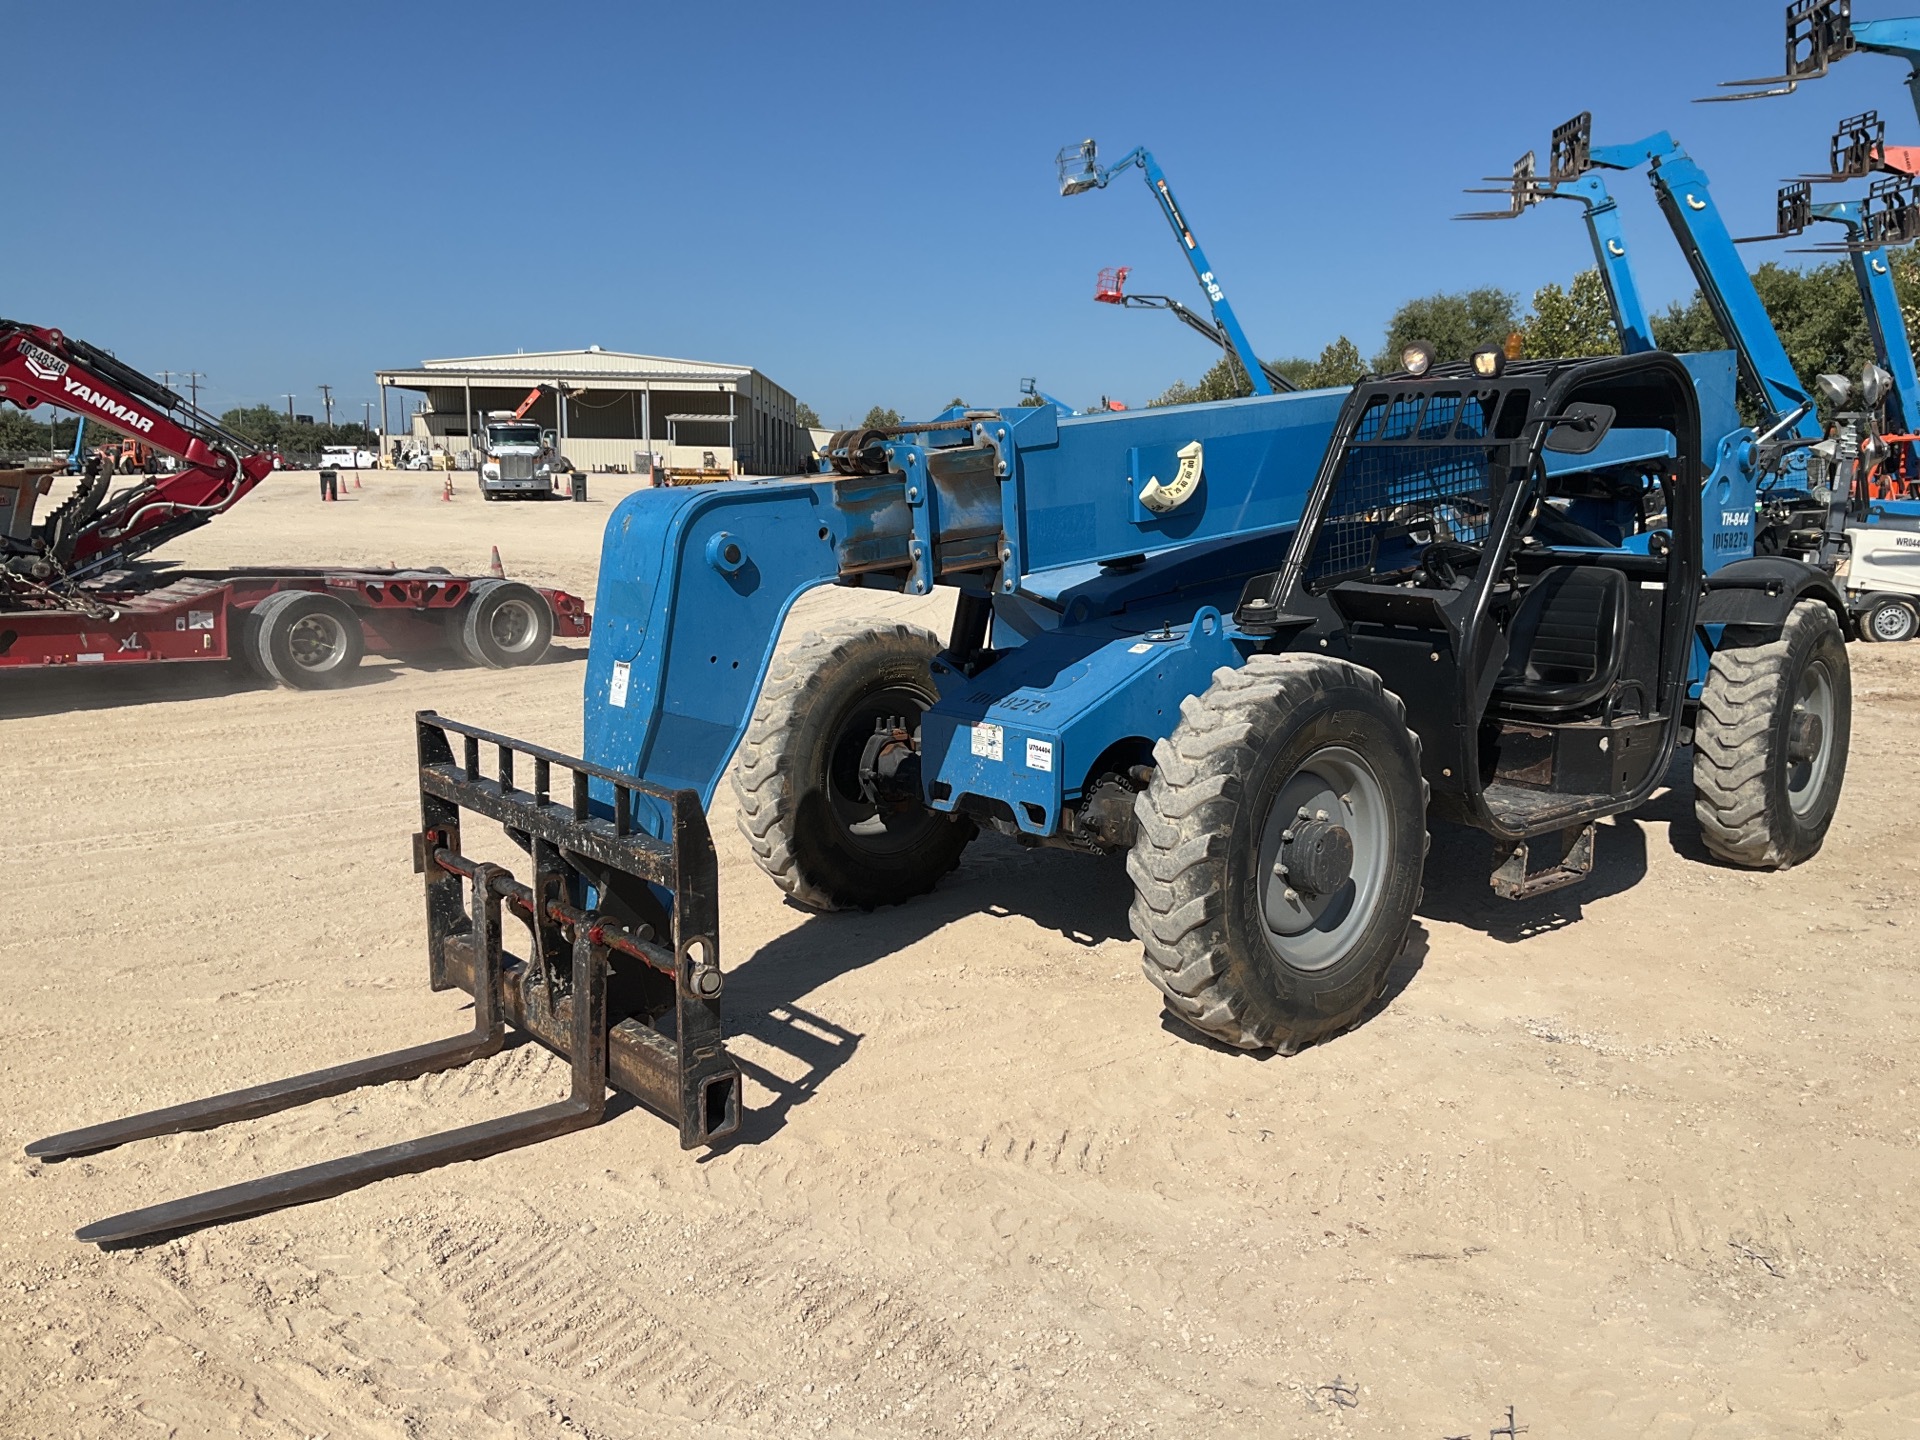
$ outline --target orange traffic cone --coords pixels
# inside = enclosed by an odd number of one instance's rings
[[[450,502],[454,499],[451,475],[449,472],[444,481],[443,494],[441,499],[446,502]]]
[[[362,489],[361,481],[357,469],[354,475],[353,488],[357,490]]]
[[[491,550],[490,573],[495,578],[505,578],[501,557],[497,546],[492,546]]]

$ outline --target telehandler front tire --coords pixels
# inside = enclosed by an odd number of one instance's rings
[[[1145,950],[1143,970],[1184,1024],[1232,1047],[1293,1052],[1352,1026],[1380,994],[1403,946],[1420,892],[1427,840],[1419,740],[1407,728],[1404,707],[1373,672],[1343,661],[1307,655],[1256,655],[1241,670],[1220,669],[1206,693],[1185,699],[1174,735],[1155,746],[1155,778],[1136,800],[1137,837],[1126,863],[1136,891],[1129,919]]]
[[[1785,869],[1807,860],[1820,849],[1837,808],[1847,760],[1851,717],[1850,672],[1844,634],[1831,609],[1817,601],[1802,601],[1793,608],[1778,637],[1754,644],[1727,638],[1712,658],[1695,722],[1693,769],[1696,814],[1706,846],[1718,859],[1748,868]]]
[[[861,793],[860,764],[877,722],[892,716],[912,727],[937,698],[929,663],[941,647],[935,635],[918,627],[893,623],[875,628],[838,628],[805,636],[790,654],[776,656],[746,735],[732,781],[739,806],[739,823],[759,865],[791,899],[805,908],[823,911],[893,905],[928,891],[958,864],[962,852],[977,831],[972,819],[930,811],[915,798],[897,795],[878,807]]]

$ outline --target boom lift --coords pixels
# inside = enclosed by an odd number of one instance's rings
[[[1125,291],[1125,283],[1131,267],[1106,268],[1098,274],[1095,301],[1128,308],[1165,310],[1171,313],[1184,324],[1229,354],[1235,353],[1224,329],[1193,311],[1173,297],[1153,294],[1130,294]],[[1256,362],[1274,391],[1290,391],[1300,387],[1276,367],[1263,360]]]
[[[1517,899],[1575,881],[1591,867],[1597,819],[1642,805],[1690,737],[1703,837],[1722,860],[1767,869],[1803,862],[1821,847],[1844,775],[1851,708],[1841,598],[1828,575],[1784,556],[1725,563],[1723,497],[1751,443],[1734,410],[1730,359],[1657,354],[1510,365],[1497,348],[1450,367],[1413,345],[1401,374],[1332,390],[1063,419],[1052,406],[990,411],[864,435],[835,450],[833,476],[636,492],[609,519],[585,701],[585,759],[571,759],[426,713],[418,717],[421,832],[432,985],[475,995],[471,1036],[35,1142],[46,1160],[244,1117],[484,1054],[509,1022],[573,1061],[575,1094],[563,1116],[537,1112],[114,1217],[79,1233],[119,1244],[335,1193],[381,1176],[496,1151],[593,1118],[609,1083],[677,1123],[683,1147],[718,1142],[738,1125],[739,1078],[721,1037],[716,864],[702,816],[733,756],[742,828],[761,867],[790,899],[816,911],[900,903],[934,887],[982,827],[1032,845],[1126,855],[1145,970],[1182,1024],[1229,1045],[1291,1052],[1356,1024],[1381,992],[1419,896],[1429,812],[1477,826],[1493,837],[1492,888]],[[906,623],[831,628],[774,657],[775,639],[799,594],[830,583],[914,594],[958,590],[946,639]],[[499,822],[532,868],[527,884],[483,858],[462,810]],[[503,907],[527,927],[522,957],[504,950]]]
[[[474,663],[508,667],[538,660],[554,633],[585,636],[591,627],[582,601],[562,591],[428,570],[268,568],[157,572],[143,557],[231,509],[273,471],[273,459],[178,395],[97,348],[53,330],[0,320],[0,397],[28,412],[43,405],[74,411],[178,460],[179,468],[114,492],[110,466],[81,478],[72,493],[40,523],[20,509],[0,541],[0,668],[240,658],[267,679],[299,688],[329,687],[346,679],[369,647],[395,654],[438,649],[450,642]]]
[[[1105,188],[1114,177],[1138,165],[1209,302],[1213,317],[1213,329],[1205,328],[1199,318],[1168,301],[1166,307],[1232,355],[1246,372],[1257,396],[1296,390],[1300,387],[1260,363],[1156,160],[1144,147],[1137,147],[1110,166],[1099,165],[1096,142],[1089,138],[1076,147],[1065,147],[1055,156],[1063,197]]]

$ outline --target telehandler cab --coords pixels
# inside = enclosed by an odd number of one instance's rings
[[[510,1023],[573,1061],[574,1097],[563,1104],[115,1217],[79,1232],[103,1244],[130,1242],[336,1193],[381,1177],[488,1154],[598,1120],[609,1083],[678,1123],[684,1147],[711,1144],[737,1128],[741,1081],[721,1036],[716,864],[703,813],[736,748],[741,823],[760,865],[795,902],[817,910],[898,903],[933,887],[983,825],[1025,842],[1126,855],[1146,973],[1187,1026],[1230,1045],[1291,1052],[1354,1025],[1381,992],[1420,897],[1429,813],[1479,827],[1496,840],[1493,888],[1516,898],[1574,881],[1591,867],[1597,820],[1644,804],[1691,739],[1697,811],[1708,848],[1737,865],[1780,868],[1813,855],[1831,823],[1845,767],[1851,706],[1841,598],[1825,573],[1785,557],[1721,560],[1752,531],[1729,355],[1509,362],[1496,350],[1444,368],[1416,345],[1401,372],[1353,388],[1064,420],[1044,406],[866,434],[836,454],[836,477],[640,492],[608,524],[587,690],[585,761],[421,714],[418,868],[425,876],[432,984],[474,994],[469,1036],[35,1142],[28,1151],[47,1160],[243,1117],[489,1054]],[[833,581],[925,593],[937,582],[961,589],[948,641],[902,623],[810,635],[776,658],[780,625],[800,592]],[[462,810],[500,822],[532,862],[529,884],[463,850]],[[525,959],[503,948],[503,914],[526,925]],[[1713,405],[1715,450],[1702,447],[1702,398]]]

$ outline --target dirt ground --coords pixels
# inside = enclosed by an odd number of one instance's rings
[[[1437,834],[1418,927],[1381,1008],[1354,1032],[1288,1060],[1225,1053],[1170,1029],[1139,969],[1121,864],[983,840],[936,894],[890,912],[813,917],[784,905],[736,832],[730,791],[716,802],[729,1023],[751,1078],[743,1143],[686,1156],[665,1124],[630,1107],[596,1130],[140,1250],[99,1254],[70,1231],[101,1215],[557,1098],[566,1067],[532,1044],[461,1071],[330,1100],[284,1116],[47,1166],[20,1153],[31,1137],[464,1029],[460,998],[425,989],[410,715],[423,706],[577,753],[584,644],[518,673],[369,664],[361,684],[334,694],[269,690],[226,668],[0,678],[0,868],[11,904],[0,952],[0,1105],[9,1131],[0,1173],[0,1435],[23,1436],[627,1437],[674,1423],[710,1436],[1482,1436],[1514,1414],[1531,1438],[1909,1436],[1920,1433],[1915,1032],[1920,1016],[1920,647],[1854,647],[1855,733],[1845,803],[1824,854],[1796,872],[1756,876],[1704,863],[1685,785],[1606,831],[1591,880],[1517,907],[1489,897],[1483,841]],[[590,593],[615,477],[594,477],[591,504],[482,505],[468,476],[445,505],[435,477],[377,473],[325,506],[307,476],[283,476],[168,554],[186,563],[405,561],[481,569],[497,544],[510,573]],[[808,599],[789,633],[839,612],[943,619],[939,604],[829,591]]]

